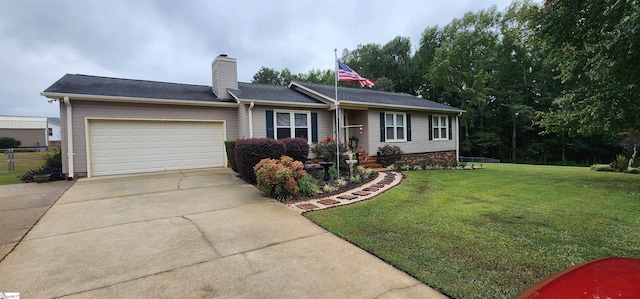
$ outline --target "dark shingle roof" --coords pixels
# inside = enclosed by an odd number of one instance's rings
[[[216,102],[227,103],[225,102],[234,103],[234,100],[226,100],[218,99],[212,91],[211,86],[172,83],[140,80],[115,78],[72,74],[67,74],[60,79],[44,91],[46,93],[57,93],[93,95],[140,98],[181,100]]]
[[[378,91],[374,90],[343,87],[338,87],[338,97],[340,101],[347,101],[361,103],[364,105],[393,105],[426,109],[430,109],[457,112],[462,112],[463,110],[453,107],[407,94]],[[325,85],[301,82],[294,83],[305,87],[332,99],[335,98],[335,86],[331,85]]]
[[[293,89],[291,89],[285,86],[238,82],[238,90],[229,90],[232,94],[241,99],[248,99],[277,102],[290,103],[313,104],[322,104],[322,102],[307,96]]]

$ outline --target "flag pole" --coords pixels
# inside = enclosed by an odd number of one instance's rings
[[[338,178],[340,178],[340,170],[339,161],[340,157],[339,144],[340,139],[339,136],[340,127],[339,116],[339,112],[338,89],[338,76],[339,76],[337,52],[337,48],[334,48],[334,52],[335,60],[334,64],[335,70],[335,108],[336,114],[335,112],[336,122],[336,166],[338,174]]]

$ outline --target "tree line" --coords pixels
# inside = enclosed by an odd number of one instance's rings
[[[373,89],[410,94],[467,110],[460,119],[461,155],[493,157],[508,161],[547,164],[576,164],[609,163],[618,153],[630,154],[640,141],[640,0],[548,0],[541,4],[524,0],[516,0],[502,12],[494,6],[475,12],[469,12],[442,27],[435,26],[424,29],[419,45],[414,49],[409,38],[399,36],[384,44],[370,43],[343,50],[341,59],[361,75],[376,81]],[[263,67],[253,76],[253,82],[285,85],[294,80],[333,85],[335,74],[333,70],[312,70],[307,73],[293,74],[286,68],[280,71]],[[352,83],[341,83],[345,86],[357,86]]]

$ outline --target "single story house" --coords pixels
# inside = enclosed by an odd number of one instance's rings
[[[64,76],[40,94],[59,103],[63,138],[63,171],[69,178],[228,166],[223,141],[244,138],[273,138],[302,137],[314,144],[326,136],[335,136],[336,124],[335,86],[293,82],[288,86],[280,86],[237,82],[237,60],[221,54],[212,61],[212,86],[194,85],[71,74]],[[463,110],[409,95],[364,89],[338,87],[338,105],[341,141],[353,136],[359,137],[359,147],[374,156],[378,148],[387,144],[398,145],[406,154],[443,157],[452,161],[458,158],[458,118]]]
[[[61,128],[59,118],[36,117],[22,116],[0,116],[0,137],[12,137],[21,142],[21,147],[26,147],[43,148],[56,146],[60,146],[61,136]]]

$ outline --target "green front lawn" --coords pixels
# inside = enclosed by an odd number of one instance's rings
[[[611,256],[640,258],[640,175],[595,172],[585,168],[502,164],[485,164],[483,169],[472,171],[435,171],[405,172],[406,178],[401,185],[374,199],[353,205],[307,213],[308,218],[338,235],[383,259],[449,296],[459,298],[511,298],[552,273],[589,260]]]

